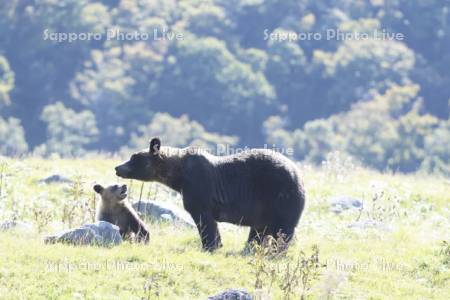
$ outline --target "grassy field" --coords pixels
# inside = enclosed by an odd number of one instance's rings
[[[408,176],[378,173],[336,163],[330,163],[319,169],[302,166],[307,194],[307,205],[297,231],[295,243],[290,247],[286,256],[274,258],[263,256],[260,249],[246,255],[242,252],[249,229],[221,224],[224,247],[212,254],[201,251],[197,232],[191,229],[175,228],[167,224],[151,223],[151,242],[147,245],[134,244],[127,242],[114,248],[78,247],[63,245],[45,245],[42,237],[64,227],[73,227],[92,220],[95,202],[92,186],[96,182],[104,184],[123,182],[131,185],[130,197],[135,201],[140,197],[180,203],[180,198],[154,184],[144,184],[141,194],[141,183],[118,180],[112,169],[120,159],[92,157],[83,160],[41,159],[29,158],[21,160],[0,159],[0,221],[14,218],[33,223],[37,231],[20,232],[8,231],[0,233],[0,299],[204,299],[228,288],[243,288],[261,299],[300,299],[301,295],[308,299],[447,299],[450,294],[450,179],[417,174]],[[328,198],[342,195],[349,196],[364,200],[364,209],[336,214],[329,210]],[[56,173],[75,180],[74,184],[40,184],[38,180]],[[350,225],[363,223],[369,220],[375,221],[375,228],[361,228]],[[314,255],[315,244],[318,250],[318,260]]]

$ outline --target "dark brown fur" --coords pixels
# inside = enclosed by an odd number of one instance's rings
[[[120,233],[123,238],[129,237],[131,233],[134,233],[138,241],[142,241],[146,243],[149,241],[149,232],[144,222],[140,218],[137,213],[126,199],[127,194],[126,193],[127,190],[126,185],[119,186],[115,184],[105,188],[98,184],[94,186],[94,190],[101,196],[101,201],[97,211],[96,219],[99,221],[105,221],[117,225],[120,229]]]
[[[182,194],[184,207],[191,215],[196,224],[205,250],[214,250],[221,246],[221,239],[218,229],[217,222],[226,222],[250,227],[248,243],[256,242],[260,243],[267,236],[277,237],[282,235],[287,243],[292,238],[305,204],[305,193],[300,173],[295,163],[281,154],[265,149],[254,149],[245,152],[227,156],[215,156],[199,149],[189,147],[183,148],[162,147],[159,138],[153,138],[150,143],[150,149],[133,154],[129,160],[116,167],[116,174],[123,178],[147,181],[156,181],[166,185]]]

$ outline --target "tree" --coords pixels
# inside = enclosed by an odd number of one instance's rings
[[[445,122],[441,122],[437,128],[431,132],[432,133],[425,137],[424,145],[425,157],[421,165],[421,169],[428,172],[433,172],[445,174],[446,176],[450,177],[450,149],[449,145],[450,139],[450,119]]]
[[[286,19],[298,17],[301,12],[302,4],[300,1],[292,0],[276,0],[254,1],[232,0],[220,0],[216,2],[225,8],[233,25],[235,34],[239,39],[240,45],[245,48],[263,48],[265,43],[263,35],[265,29],[271,31],[280,26]]]
[[[402,32],[406,37],[405,42],[409,48],[414,49],[417,57],[417,63],[412,77],[414,81],[421,85],[421,91],[420,96],[424,97],[424,107],[431,113],[441,118],[447,118],[449,115],[449,109],[447,105],[449,98],[450,91],[448,66],[450,62],[450,4],[447,0],[441,2],[422,0],[412,1],[404,0],[390,0],[385,6],[380,14],[383,26],[395,32]]]
[[[13,118],[4,119],[0,117],[0,141],[1,139],[0,148],[0,155],[14,156],[23,154],[28,151],[28,146],[25,139],[25,135],[23,127],[22,127],[19,119]]]
[[[71,85],[72,97],[95,114],[99,127],[103,129],[97,146],[102,149],[115,150],[127,143],[130,137],[130,133],[136,131],[138,127],[148,121],[152,112],[151,108],[159,88],[158,81],[162,71],[163,58],[159,53],[155,52],[142,41],[134,44],[121,47],[117,46],[101,51],[94,51],[84,70],[77,74]]]
[[[192,8],[187,11],[187,17],[186,15],[187,23],[186,30],[187,30],[197,36],[206,37],[206,36],[219,38],[220,39],[227,39],[230,35],[233,28],[233,24],[222,7],[211,4],[207,5],[206,6],[204,2],[201,6]]]
[[[145,126],[141,126],[137,132],[133,134],[128,148],[137,149],[142,149],[148,147],[148,142],[151,137],[160,137],[163,139],[163,143],[175,147],[183,147],[191,145],[208,149],[213,150],[217,149],[218,145],[235,145],[239,139],[234,136],[228,136],[207,132],[201,124],[195,121],[190,120],[188,116],[183,115],[179,118],[175,118],[166,113],[156,113],[149,124]]]
[[[287,114],[293,122],[292,126],[301,126],[308,120],[315,117],[314,113],[317,109],[317,104],[311,90],[314,86],[310,77],[310,69],[309,62],[302,48],[294,41],[284,41],[268,40],[268,45],[267,52],[269,57],[265,71],[266,78],[275,86],[277,98],[280,100],[281,110]],[[276,29],[272,34],[283,35],[295,34],[295,32],[280,29]]]
[[[48,138],[46,143],[38,147],[36,150],[39,154],[51,154],[56,153],[62,156],[75,156],[84,154],[87,146],[94,142],[98,134],[95,117],[92,112],[86,110],[78,113],[65,107],[61,102],[45,106],[40,117],[47,125],[47,134]]]
[[[45,141],[45,132],[39,128],[44,125],[40,120],[40,112],[45,105],[58,99],[70,99],[68,85],[76,70],[80,68],[92,49],[100,47],[104,41],[91,40],[72,42],[54,40],[47,35],[53,33],[76,33],[103,32],[105,28],[110,26],[110,17],[105,5],[89,0],[67,0],[55,1],[51,0],[33,1],[23,1],[14,0],[1,2],[0,7],[0,46],[1,51],[8,61],[15,74],[16,86],[11,96],[15,99],[11,108],[11,113],[21,119],[27,134],[28,142],[32,147]]]
[[[265,139],[296,148],[296,158],[319,162],[324,159],[327,151],[339,150],[363,159],[370,166],[381,169],[415,170],[420,163],[427,170],[445,170],[446,154],[440,142],[447,131],[443,124],[449,118],[450,72],[450,2],[394,0],[361,1],[339,0],[200,0],[196,1],[156,0],[131,1],[127,0],[13,0],[0,2],[0,107],[5,122],[12,116],[21,120],[30,149],[46,142],[45,121],[40,117],[44,107],[59,101],[72,112],[91,111],[99,131],[96,140],[75,148],[117,151],[153,119],[156,112],[166,113],[176,120],[186,118],[201,125],[205,132],[213,132],[218,135],[239,137],[240,146],[260,147]],[[48,37],[50,33],[101,34],[100,38],[67,42]],[[398,113],[394,108],[385,109],[385,103],[396,103],[395,98],[409,99]],[[278,34],[297,35],[298,40],[282,41],[272,38]],[[390,39],[386,34],[402,33],[404,40]],[[112,29],[121,31],[117,37],[106,36]],[[169,37],[163,33],[182,34],[181,40]],[[339,30],[340,36],[328,37],[330,31]],[[147,40],[140,40],[142,32],[147,34]],[[414,89],[418,85],[417,94],[409,95]]]
[[[356,158],[369,166],[382,170],[387,168],[404,172],[410,172],[415,171],[421,166],[430,170],[447,170],[448,164],[448,153],[446,145],[450,144],[450,135],[446,135],[448,126],[446,121],[440,121],[436,118],[428,114],[422,113],[421,100],[417,96],[419,90],[418,86],[413,85],[409,86],[394,86],[383,94],[376,95],[372,100],[355,103],[348,112],[337,114],[325,119],[307,122],[302,129],[297,129],[291,132],[284,129],[283,123],[272,118],[266,121],[266,133],[268,142],[279,142],[278,146],[293,147],[296,158],[319,163],[324,160],[329,152],[340,151]]]
[[[10,104],[10,97],[9,95],[11,91],[14,87],[14,74],[10,68],[10,67],[7,60],[2,56],[0,56],[0,108],[2,105],[6,105]]]
[[[260,125],[273,109],[275,96],[274,90],[261,71],[255,70],[248,64],[241,61],[229,50],[224,42],[213,38],[196,38],[192,36],[173,44],[169,54],[169,64],[165,69],[157,105],[159,111],[170,111],[174,116],[189,112],[190,117],[201,122],[209,130],[216,131],[226,134],[239,132],[245,144],[257,143]]]
[[[326,89],[325,99],[329,114],[348,109],[354,101],[369,99],[378,93],[382,93],[393,85],[401,85],[410,83],[410,74],[414,66],[415,60],[414,52],[401,42],[393,40],[379,39],[373,37],[368,39],[347,39],[340,44],[336,52],[330,53],[318,50],[314,54],[314,63],[322,68],[324,78],[328,78],[330,87]],[[366,21],[352,22],[340,25],[343,32],[353,32],[356,28],[356,32],[370,32],[379,30],[379,22]]]

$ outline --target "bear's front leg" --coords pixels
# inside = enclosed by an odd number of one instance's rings
[[[137,235],[137,240],[140,242],[144,242],[142,243],[148,244],[149,242],[150,235],[148,231],[144,228],[140,226]]]
[[[221,247],[222,247],[221,238],[218,229],[217,223],[214,219],[211,213],[199,213],[195,214],[191,214],[196,224],[201,238],[203,250],[209,251],[213,251]]]

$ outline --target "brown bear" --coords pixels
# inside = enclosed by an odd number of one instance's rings
[[[157,181],[181,193],[183,197],[184,208],[190,213],[197,226],[204,250],[214,250],[222,245],[216,222],[226,222],[250,227],[248,243],[255,241],[259,243],[267,236],[276,237],[281,234],[287,242],[292,238],[305,204],[305,194],[299,171],[296,164],[283,155],[267,149],[255,149],[228,156],[215,156],[201,149],[189,147],[185,148],[161,147],[161,141],[157,138],[153,138],[150,143],[150,149],[133,154],[129,160],[115,168],[117,175],[123,178],[135,179],[143,181]]]
[[[97,221],[106,221],[116,225],[119,227],[121,236],[125,238],[129,237],[134,232],[137,241],[142,241],[148,244],[149,238],[149,232],[144,222],[140,218],[134,209],[126,199],[127,195],[127,185],[112,185],[105,188],[97,183],[93,188],[95,192],[102,196],[97,211],[96,217]]]

